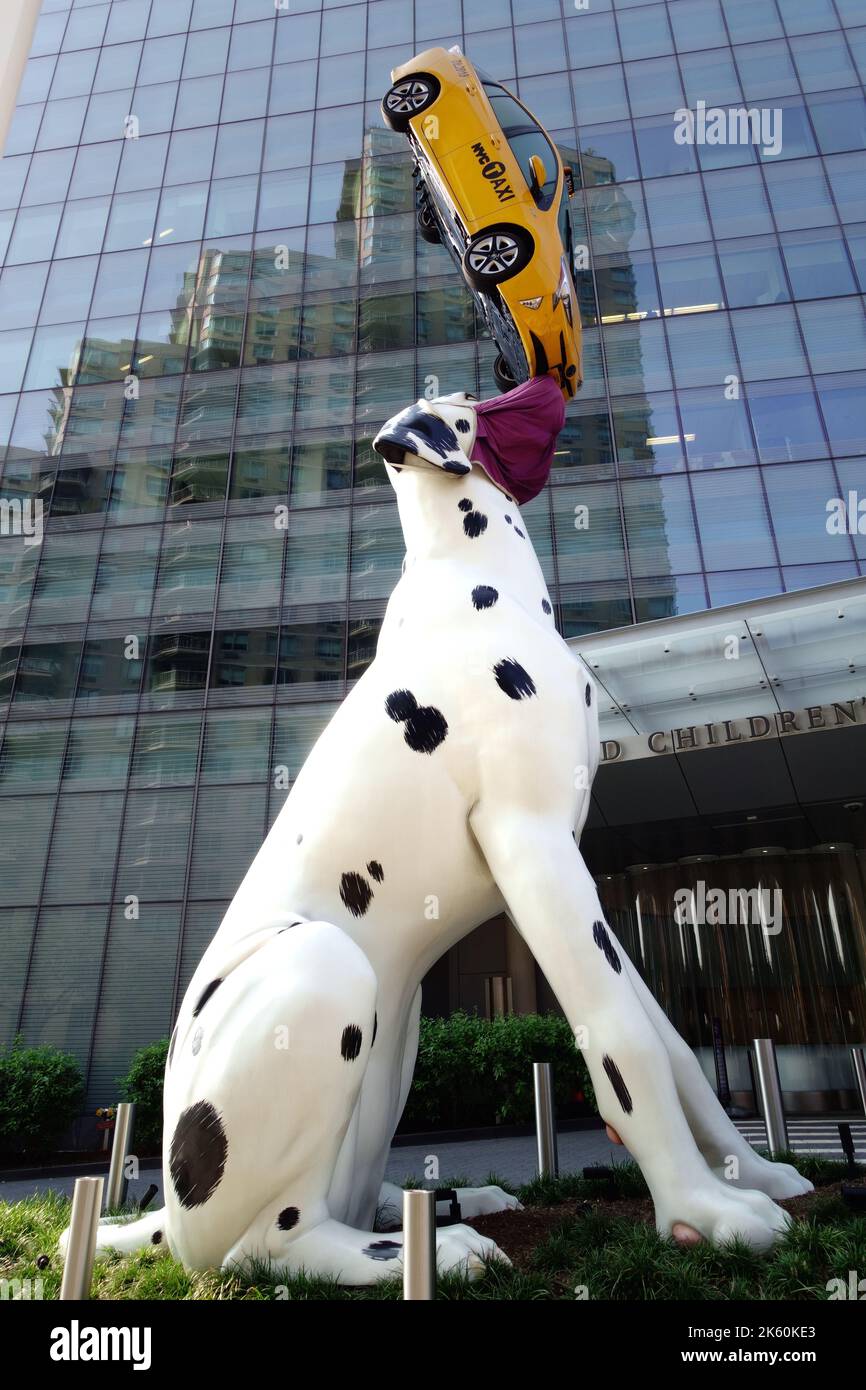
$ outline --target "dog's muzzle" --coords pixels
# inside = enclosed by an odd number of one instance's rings
[[[446,472],[463,476],[471,470],[470,457],[476,435],[476,419],[474,409],[464,393],[457,393],[453,396],[419,401],[386,422],[373,441],[373,448],[389,463],[397,467],[414,461],[440,468]]]

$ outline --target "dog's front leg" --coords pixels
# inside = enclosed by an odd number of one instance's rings
[[[679,1099],[668,1053],[634,988],[620,947],[607,926],[596,891],[568,828],[541,814],[503,808],[493,801],[479,804],[471,815],[472,828],[516,924],[555,991],[586,1057],[602,1116],[617,1131],[641,1167],[653,1197],[659,1231],[682,1240],[706,1239],[720,1243],[737,1235],[756,1248],[767,1248],[785,1230],[791,1219],[763,1193],[733,1189],[714,1175],[697,1147]]]

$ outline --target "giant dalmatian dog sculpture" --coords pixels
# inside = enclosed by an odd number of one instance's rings
[[[769,1247],[790,1219],[771,1199],[799,1194],[811,1186],[792,1168],[760,1159],[728,1120],[695,1060],[614,938],[576,843],[587,814],[599,740],[594,685],[556,630],[542,572],[514,499],[471,459],[477,422],[472,399],[460,394],[418,404],[387,423],[376,441],[395,489],[407,549],[404,572],[389,602],[375,659],[320,737],[189,985],[171,1042],[165,1081],[165,1208],[128,1225],[101,1224],[98,1247],[127,1251],[162,1240],[189,1268],[228,1266],[254,1257],[361,1286],[401,1266],[401,1236],[374,1232],[377,1210],[399,1204],[399,1190],[382,1182],[391,1140],[411,1083],[417,1048],[421,979],[442,953],[485,920],[507,909],[555,990],[573,1029],[587,1033],[586,1056],[602,1113],[640,1164],[653,1196],[659,1230],[684,1240],[742,1238],[757,1248]],[[438,1232],[438,1267],[478,1270],[497,1247],[464,1224]],[[517,1204],[499,1188],[460,1191],[465,1216]],[[738,1185],[722,1176],[731,1155],[739,1162]]]

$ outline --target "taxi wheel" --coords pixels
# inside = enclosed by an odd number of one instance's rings
[[[409,130],[410,119],[426,111],[438,97],[440,90],[439,81],[432,75],[424,73],[414,73],[394,84],[387,92],[381,103],[382,114],[386,125],[396,132],[405,133]]]
[[[426,202],[420,208],[417,215],[417,223],[420,235],[423,240],[431,244],[440,244],[442,239],[439,229],[434,216]]]
[[[508,363],[503,354],[499,352],[493,364],[493,376],[500,393],[506,393],[516,387],[517,382]]]
[[[515,276],[529,264],[534,251],[533,240],[526,230],[518,226],[500,223],[474,235],[468,243],[463,258],[463,268],[467,281],[476,289],[483,290],[499,284]]]

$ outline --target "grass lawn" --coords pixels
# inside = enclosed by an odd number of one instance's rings
[[[623,1300],[828,1299],[827,1281],[847,1278],[849,1270],[866,1270],[866,1216],[856,1215],[840,1200],[839,1183],[846,1175],[842,1163],[796,1157],[797,1166],[816,1184],[817,1192],[790,1204],[797,1220],[783,1242],[767,1255],[757,1255],[743,1246],[682,1248],[658,1237],[651,1223],[648,1196],[640,1172],[631,1164],[618,1165],[612,1183],[604,1185],[567,1175],[553,1181],[537,1180],[517,1190],[526,1211],[481,1218],[472,1224],[494,1237],[515,1262],[490,1264],[482,1278],[472,1283],[453,1275],[440,1280],[439,1297],[450,1300],[572,1300],[576,1297]],[[368,1289],[343,1289],[329,1280],[282,1276],[264,1266],[245,1273],[189,1273],[162,1248],[153,1248],[125,1258],[113,1255],[96,1263],[92,1296],[97,1299],[234,1300],[328,1300],[401,1299],[400,1278],[387,1277]],[[11,1204],[0,1202],[0,1279],[41,1279],[44,1299],[57,1298],[61,1275],[56,1239],[68,1221],[69,1200],[50,1194]],[[47,1254],[49,1265],[40,1271],[37,1259]],[[489,1180],[509,1185],[492,1173]]]

